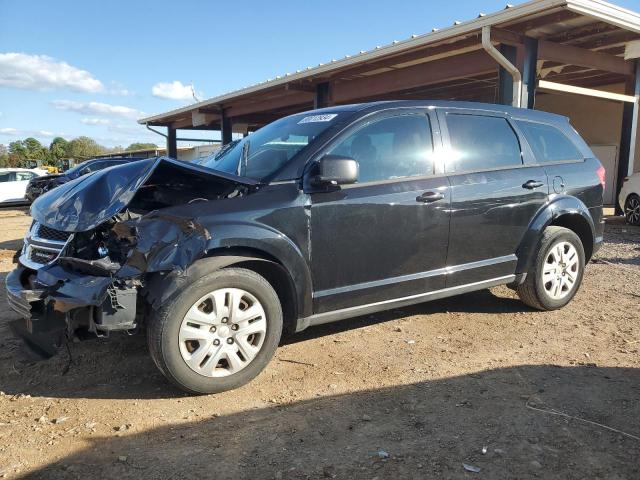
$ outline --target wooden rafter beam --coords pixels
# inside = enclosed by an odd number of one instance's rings
[[[206,107],[202,107],[198,109],[199,114],[200,113],[209,114],[221,114],[221,108],[217,106],[210,106]]]
[[[638,34],[633,32],[619,31],[614,34],[610,34],[597,38],[582,42],[578,42],[573,46],[591,50],[608,48],[609,47],[622,44],[623,45],[630,41],[640,38]]]
[[[463,91],[480,86],[484,86],[494,88],[498,85],[498,80],[497,71],[487,75],[472,77],[467,77],[448,82],[444,82],[432,85],[424,86],[412,89],[404,90],[392,95],[419,95],[425,98],[430,98],[430,96],[435,95],[442,91],[449,90],[458,90]]]
[[[582,42],[595,37],[600,37],[601,35],[620,30],[618,26],[603,22],[595,22],[583,26],[567,30],[557,34],[554,34],[546,38],[546,40],[558,43],[571,44],[578,42]]]
[[[578,84],[580,82],[584,82],[594,78],[600,78],[598,77],[617,75],[609,73],[596,70],[587,70],[587,71],[563,74],[549,75],[543,79],[558,83],[574,84]]]
[[[316,85],[310,82],[306,82],[308,83],[290,83],[285,85],[285,90],[295,91],[310,92],[315,92],[316,90]]]
[[[634,75],[633,65],[621,58],[601,52],[597,52],[573,46],[559,44],[543,40],[538,43],[538,58],[542,60],[557,62],[561,64],[581,66],[629,76]]]
[[[380,74],[375,76],[343,82],[337,82],[333,85],[332,92],[333,102],[342,103],[363,98],[371,98],[392,92],[396,92],[470,76],[488,73],[497,70],[498,66],[484,51],[476,51],[471,53],[450,57],[397,70]]]
[[[176,119],[171,122],[171,126],[176,129],[180,129],[193,126],[191,114],[190,113],[185,116],[180,118]]]
[[[341,78],[345,78],[354,77],[377,69],[386,68],[392,68],[397,65],[403,65],[418,61],[427,61],[431,57],[437,57],[449,53],[454,56],[456,51],[463,50],[470,47],[481,46],[480,33],[464,39],[453,42],[425,48],[402,55],[398,55],[378,61],[368,63],[356,66],[342,71],[337,75]]]
[[[589,88],[594,87],[599,87],[617,84],[624,83],[625,78],[618,75],[608,74],[575,81],[575,85]]]
[[[504,44],[516,46],[523,45],[524,43],[524,35],[507,30],[499,28],[491,28],[491,37],[492,41],[497,42]]]
[[[503,28],[513,31],[528,33],[526,32],[537,29],[545,26],[569,21],[579,17],[582,15],[567,10],[564,10],[550,14],[508,25]]]
[[[235,104],[230,104],[226,112],[229,117],[238,117],[253,113],[260,113],[308,103],[313,104],[314,94],[310,92],[300,91],[288,91],[286,94],[268,99],[249,103]]]

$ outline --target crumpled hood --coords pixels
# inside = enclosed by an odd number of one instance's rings
[[[161,169],[165,170],[168,175],[174,170],[199,177],[210,176],[220,181],[247,186],[258,185],[257,181],[248,178],[236,176],[185,162],[174,160],[167,157],[159,157],[118,165],[86,175],[57,187],[38,198],[32,205],[31,214],[34,220],[57,230],[76,232],[91,230],[112,217],[125,208],[132,200],[138,190],[149,180],[153,173]]]
[[[63,176],[63,174],[49,174],[51,175],[46,175],[38,177],[34,177],[30,182],[32,184],[47,183],[59,178]]]

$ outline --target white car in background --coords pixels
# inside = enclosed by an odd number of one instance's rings
[[[0,204],[19,203],[26,203],[25,193],[28,182],[35,177],[47,174],[45,170],[36,169],[14,168],[0,168]]]
[[[618,200],[620,207],[623,209],[627,222],[632,225],[640,225],[640,173],[635,174],[626,178],[620,193]]]

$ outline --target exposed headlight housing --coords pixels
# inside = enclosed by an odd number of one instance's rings
[[[97,251],[99,258],[103,258],[107,256],[109,254],[109,250],[108,249],[104,244],[100,244],[97,250]]]

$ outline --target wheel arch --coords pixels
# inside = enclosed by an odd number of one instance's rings
[[[582,215],[574,213],[565,213],[554,219],[548,226],[555,226],[567,228],[575,233],[580,239],[583,245],[585,256],[585,261],[588,262],[591,258],[593,253],[594,241],[593,231],[591,225]]]
[[[543,232],[549,226],[557,226],[567,228],[577,234],[583,245],[585,253],[585,261],[589,261],[593,253],[595,242],[595,226],[588,209],[584,203],[575,197],[567,196],[560,196],[541,209],[531,223],[517,250],[518,264],[516,268],[516,274],[528,273],[535,258],[537,247]]]
[[[304,293],[299,291],[290,273],[280,261],[268,253],[258,249],[245,247],[208,250],[206,256],[196,261],[183,272],[176,271],[152,273],[148,276],[142,293],[148,303],[154,308],[158,308],[193,282],[205,275],[215,271],[230,267],[245,268],[261,275],[271,284],[279,298],[282,306],[284,326],[287,332],[294,331],[297,319],[305,305],[300,305],[300,296]]]
[[[244,268],[251,270],[265,278],[269,282],[276,292],[280,301],[283,313],[284,328],[287,333],[294,333],[300,309],[305,307],[299,304],[299,293],[291,274],[280,260],[272,255],[260,249],[248,247],[236,247],[209,251],[204,260],[211,258],[221,261],[224,266],[217,269],[231,267]]]

